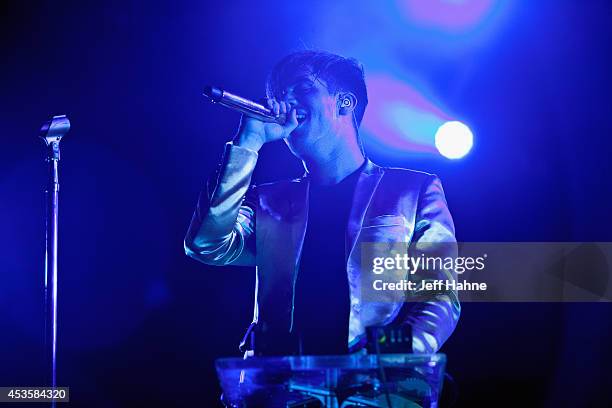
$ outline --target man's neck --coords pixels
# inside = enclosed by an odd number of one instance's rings
[[[366,160],[360,148],[348,148],[342,145],[342,148],[336,148],[324,157],[313,158],[303,162],[306,169],[312,179],[313,183],[324,185],[332,185],[340,182],[361,167]]]

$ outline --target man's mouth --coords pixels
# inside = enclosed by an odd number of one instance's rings
[[[305,111],[301,110],[297,110],[296,113],[296,117],[299,124],[303,123],[306,119],[307,118],[307,114]]]

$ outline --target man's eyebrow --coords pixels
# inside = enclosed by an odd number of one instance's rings
[[[302,82],[314,83],[314,82],[310,76],[305,75],[303,76],[299,76],[293,79],[288,85],[290,86],[294,86]]]
[[[282,93],[286,92],[288,88],[292,88],[301,83],[305,83],[309,85],[313,85],[315,82],[310,76],[306,75],[302,75],[294,78],[292,80],[281,86],[280,90],[279,88],[280,93]]]

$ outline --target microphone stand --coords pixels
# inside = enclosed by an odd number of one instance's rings
[[[47,156],[46,160],[49,164],[49,177],[46,191],[47,195],[46,234],[45,287],[45,353],[47,360],[49,386],[57,387],[56,378],[57,325],[57,263],[58,235],[59,181],[58,166],[60,158],[60,139],[70,130],[70,122],[65,115],[54,116],[42,126],[40,136],[45,141],[47,148]],[[50,406],[55,407],[54,399]]]

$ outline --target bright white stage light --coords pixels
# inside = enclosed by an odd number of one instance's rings
[[[473,135],[470,129],[464,124],[458,121],[449,121],[439,127],[435,135],[435,145],[441,155],[450,159],[458,159],[463,157],[469,152],[473,145]]]

